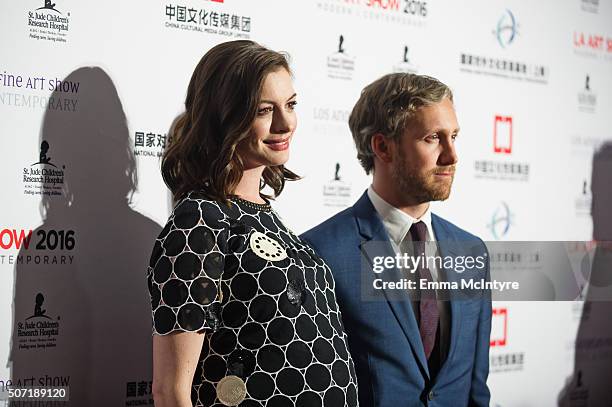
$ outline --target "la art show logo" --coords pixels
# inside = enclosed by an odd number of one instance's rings
[[[410,26],[421,27],[425,25],[429,14],[429,1],[421,0],[316,0],[318,10],[325,13],[369,20],[379,22],[386,24],[398,24],[404,26]]]
[[[29,38],[36,40],[56,42],[57,43],[66,43],[68,38],[68,33],[70,29],[70,12],[61,11],[53,0],[37,0],[39,7],[32,9],[27,12],[27,25],[29,28]]]
[[[73,264],[74,256],[74,251],[76,244],[76,236],[74,230],[55,229],[37,229],[35,233],[30,229],[3,227],[0,230],[0,264],[19,265],[39,265],[46,268],[50,265],[56,265]]]
[[[22,178],[24,189],[24,194],[35,196],[45,195],[51,197],[56,197],[63,196],[64,179],[66,166],[62,164],[56,163],[51,154],[52,152],[50,143],[43,139],[40,146],[38,160],[27,167],[23,167]]]
[[[81,87],[80,81],[62,80],[54,76],[46,76],[39,73],[34,75],[25,74],[21,72],[3,70],[0,74],[0,103],[4,105],[22,109],[42,110],[69,112],[77,112],[79,105],[78,94]],[[47,94],[51,91],[51,95]]]
[[[602,59],[608,61],[612,61],[612,35],[608,34],[593,32],[589,32],[578,30],[574,30],[572,41],[575,55],[591,59]]]

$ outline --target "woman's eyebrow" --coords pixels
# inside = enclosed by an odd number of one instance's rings
[[[268,100],[260,100],[260,103],[267,103],[274,104],[274,101]],[[294,93],[292,96],[287,99],[288,102],[290,100],[297,96],[297,93]]]

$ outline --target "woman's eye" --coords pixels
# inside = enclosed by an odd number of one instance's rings
[[[274,108],[270,107],[259,108],[258,113],[260,115],[264,115],[273,111],[273,109]]]
[[[431,135],[427,136],[426,140],[429,142],[437,142],[439,140],[439,136],[436,134]]]

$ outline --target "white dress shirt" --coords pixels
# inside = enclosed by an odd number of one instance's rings
[[[388,203],[376,193],[371,185],[367,191],[368,196],[381,219],[390,238],[392,246],[396,254],[402,254],[401,245],[406,239],[410,241],[412,240],[409,230],[413,223],[423,221],[427,228],[427,241],[437,241],[431,223],[431,213],[429,205],[424,214],[418,219],[415,218]],[[426,256],[436,256],[435,245],[428,244],[426,247]],[[430,264],[429,268],[434,281],[438,281],[438,273],[434,264]]]

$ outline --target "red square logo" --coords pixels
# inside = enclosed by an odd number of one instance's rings
[[[512,117],[508,116],[495,115],[494,134],[494,152],[497,153],[511,154],[512,150],[512,140],[513,136],[512,121]]]
[[[507,327],[508,315],[507,308],[493,308],[492,313],[492,322],[490,342],[490,347],[501,346],[505,346],[507,342]]]

